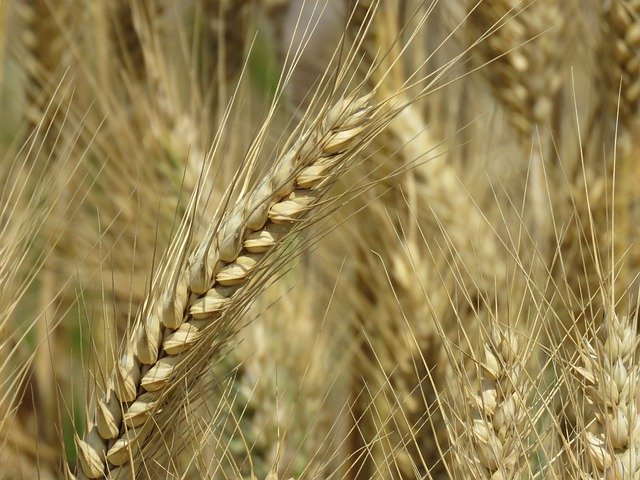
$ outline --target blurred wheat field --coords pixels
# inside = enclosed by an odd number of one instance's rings
[[[0,0],[0,479],[134,479],[640,479],[640,371],[636,362],[640,259],[639,119],[640,95],[640,2],[631,0]]]

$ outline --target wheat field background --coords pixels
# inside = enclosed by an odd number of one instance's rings
[[[640,479],[640,373],[636,362],[640,259],[640,0],[0,0],[0,478],[5,479],[554,479]]]

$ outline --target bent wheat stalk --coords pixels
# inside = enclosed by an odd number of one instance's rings
[[[164,284],[161,296],[150,295],[138,318],[132,337],[126,342],[106,394],[97,401],[94,418],[83,439],[76,438],[82,472],[89,478],[102,478],[115,468],[128,464],[136,457],[151,426],[153,416],[162,406],[162,402],[172,385],[198,374],[194,366],[202,368],[201,359],[214,352],[231,336],[246,300],[253,295],[250,279],[272,256],[274,246],[281,245],[287,236],[303,225],[299,220],[319,205],[322,194],[367,142],[384,127],[396,112],[384,103],[372,103],[369,96],[343,98],[309,126],[300,128],[286,149],[278,157],[269,173],[250,191],[244,193],[220,221],[214,222],[187,261],[172,262],[178,266],[166,265],[163,275],[168,281],[157,281],[156,286]],[[178,259],[187,241],[181,240],[176,248]]]

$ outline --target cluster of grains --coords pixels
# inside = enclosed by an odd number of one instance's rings
[[[87,478],[101,478],[107,474],[115,475],[135,457],[142,446],[150,419],[162,405],[163,395],[178,378],[178,371],[184,375],[188,362],[197,363],[197,354],[207,355],[208,346],[225,339],[214,338],[227,328],[233,328],[233,313],[250,294],[243,289],[257,269],[265,264],[265,255],[299,224],[302,217],[318,204],[319,196],[339,169],[351,158],[363,141],[367,141],[388,120],[383,110],[370,104],[368,97],[343,99],[325,112],[320,122],[298,132],[291,144],[274,163],[273,167],[254,189],[239,198],[219,223],[213,225],[191,255],[188,263],[171,272],[172,281],[163,293],[151,299],[141,313],[132,341],[127,343],[115,369],[115,375],[106,394],[98,400],[93,421],[89,425],[84,439],[76,438],[81,468]]]
[[[640,417],[638,412],[640,395],[638,391],[639,370],[636,363],[637,333],[636,320],[628,317],[620,317],[611,311],[605,319],[604,324],[591,343],[585,342],[584,351],[581,352],[582,364],[575,369],[583,387],[585,396],[595,411],[595,422],[588,418],[584,419],[585,428],[581,432],[587,457],[585,461],[587,473],[596,474],[597,478],[612,479],[637,478],[640,473]],[[594,422],[593,431],[585,427]]]
[[[526,396],[530,389],[527,382],[522,347],[516,333],[511,328],[503,329],[494,323],[489,339],[484,346],[484,360],[479,364],[481,385],[479,391],[469,391],[470,407],[472,417],[468,419],[467,430],[462,442],[453,442],[458,467],[462,468],[467,474],[466,478],[502,480],[519,478],[527,465],[527,438],[530,432],[530,421]]]
[[[562,72],[559,68],[563,53],[558,41],[566,33],[561,5],[558,0],[542,0],[534,2],[521,2],[517,0],[499,0],[491,1],[471,2],[473,6],[468,19],[471,43],[480,42],[471,49],[478,67],[487,63],[481,70],[491,85],[493,93],[508,113],[508,119],[524,144],[529,145],[535,127],[546,125],[553,115],[556,97],[562,84]]]

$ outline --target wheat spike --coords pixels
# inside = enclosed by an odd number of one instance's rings
[[[26,27],[22,34],[22,48],[19,52],[20,62],[27,76],[26,85],[26,116],[29,123],[29,131],[33,130],[44,118],[46,124],[54,122],[52,118],[45,119],[47,105],[51,99],[51,94],[55,89],[63,75],[65,66],[69,65],[70,61],[67,46],[69,32],[62,32],[61,25],[70,26],[73,18],[71,4],[66,0],[58,0],[50,2],[43,0],[21,0],[16,3],[16,11]]]
[[[638,53],[640,46],[640,3],[636,0],[629,1],[613,0],[603,3],[601,14],[602,37],[600,51],[603,100],[606,118],[610,121],[609,125],[613,125],[619,110],[619,124],[618,131],[622,141],[629,142],[628,135],[633,134],[637,121],[638,107],[640,103],[640,63]]]
[[[508,113],[508,120],[516,132],[521,142],[528,147],[535,127],[547,126],[553,115],[557,96],[563,81],[561,67],[562,55],[558,43],[565,27],[561,3],[556,0],[544,0],[532,2],[521,2],[517,0],[473,1],[468,21],[471,43],[480,42],[471,49],[478,66],[489,63],[480,69],[490,84],[494,95]]]
[[[576,374],[579,378],[588,402],[594,407],[596,428],[593,432],[585,427],[580,432],[587,458],[584,463],[585,473],[613,479],[636,478],[640,472],[640,440],[638,433],[640,426],[640,418],[638,414],[638,368],[636,364],[637,334],[636,320],[626,316],[620,317],[610,309],[606,315],[602,326],[593,341],[585,343],[581,355],[581,364],[575,367]],[[589,418],[585,418],[583,425],[591,423]]]
[[[280,155],[269,174],[261,180],[256,188],[239,199],[220,224],[211,228],[190,256],[189,265],[182,266],[172,274],[173,284],[142,311],[137,328],[132,337],[135,341],[127,344],[117,366],[114,383],[115,394],[124,405],[124,418],[134,410],[138,416],[157,407],[157,401],[141,405],[143,392],[164,392],[176,378],[176,372],[185,367],[185,359],[194,358],[187,353],[190,349],[203,355],[207,350],[201,339],[214,328],[219,332],[224,331],[224,323],[234,317],[227,314],[237,308],[246,284],[272,251],[272,240],[267,240],[260,253],[251,253],[244,248],[244,243],[259,236],[261,231],[277,231],[278,226],[287,225],[288,234],[309,211],[316,207],[321,192],[334,172],[347,162],[363,141],[370,137],[386,118],[386,114],[365,97],[353,99],[345,98],[328,110],[321,123],[302,131],[293,139],[290,147]],[[78,447],[86,460],[82,466],[86,476],[102,475],[115,466],[125,465],[140,447],[144,433],[143,428],[127,428],[120,426],[115,442],[101,436],[98,428],[89,429],[84,441],[78,438]],[[197,315],[204,320],[195,320],[192,315]]]
[[[517,332],[509,327],[500,327],[496,319],[492,319],[491,331],[484,343],[484,353],[478,365],[480,388],[474,392],[467,387],[471,416],[465,426],[464,438],[452,441],[455,450],[454,455],[459,461],[458,467],[471,478],[484,479],[514,479],[521,478],[522,472],[527,470],[529,448],[527,439],[534,427],[534,419],[538,416],[528,403],[527,398],[532,387],[526,377],[527,349],[522,348],[522,341]]]
[[[603,225],[601,221],[603,215],[599,213],[594,214],[596,231],[612,230],[613,238],[602,238],[601,247],[612,244],[615,258],[622,259],[617,284],[626,286],[630,283],[640,262],[640,253],[635,240],[640,232],[638,228],[637,190],[633,179],[639,172],[636,160],[638,149],[633,139],[638,134],[638,110],[640,100],[640,2],[614,0],[602,3],[600,13],[601,37],[596,59],[599,70],[597,74],[600,109],[595,112],[603,120],[599,123],[603,135],[588,159],[587,170],[596,178],[588,185],[594,192],[605,183],[607,195],[601,195],[593,200],[593,210],[605,211],[612,206],[616,222],[612,225]],[[610,144],[614,141],[617,148],[606,162],[606,168],[603,168],[600,144]],[[615,193],[610,187],[615,174]],[[616,196],[608,198],[610,191]]]

